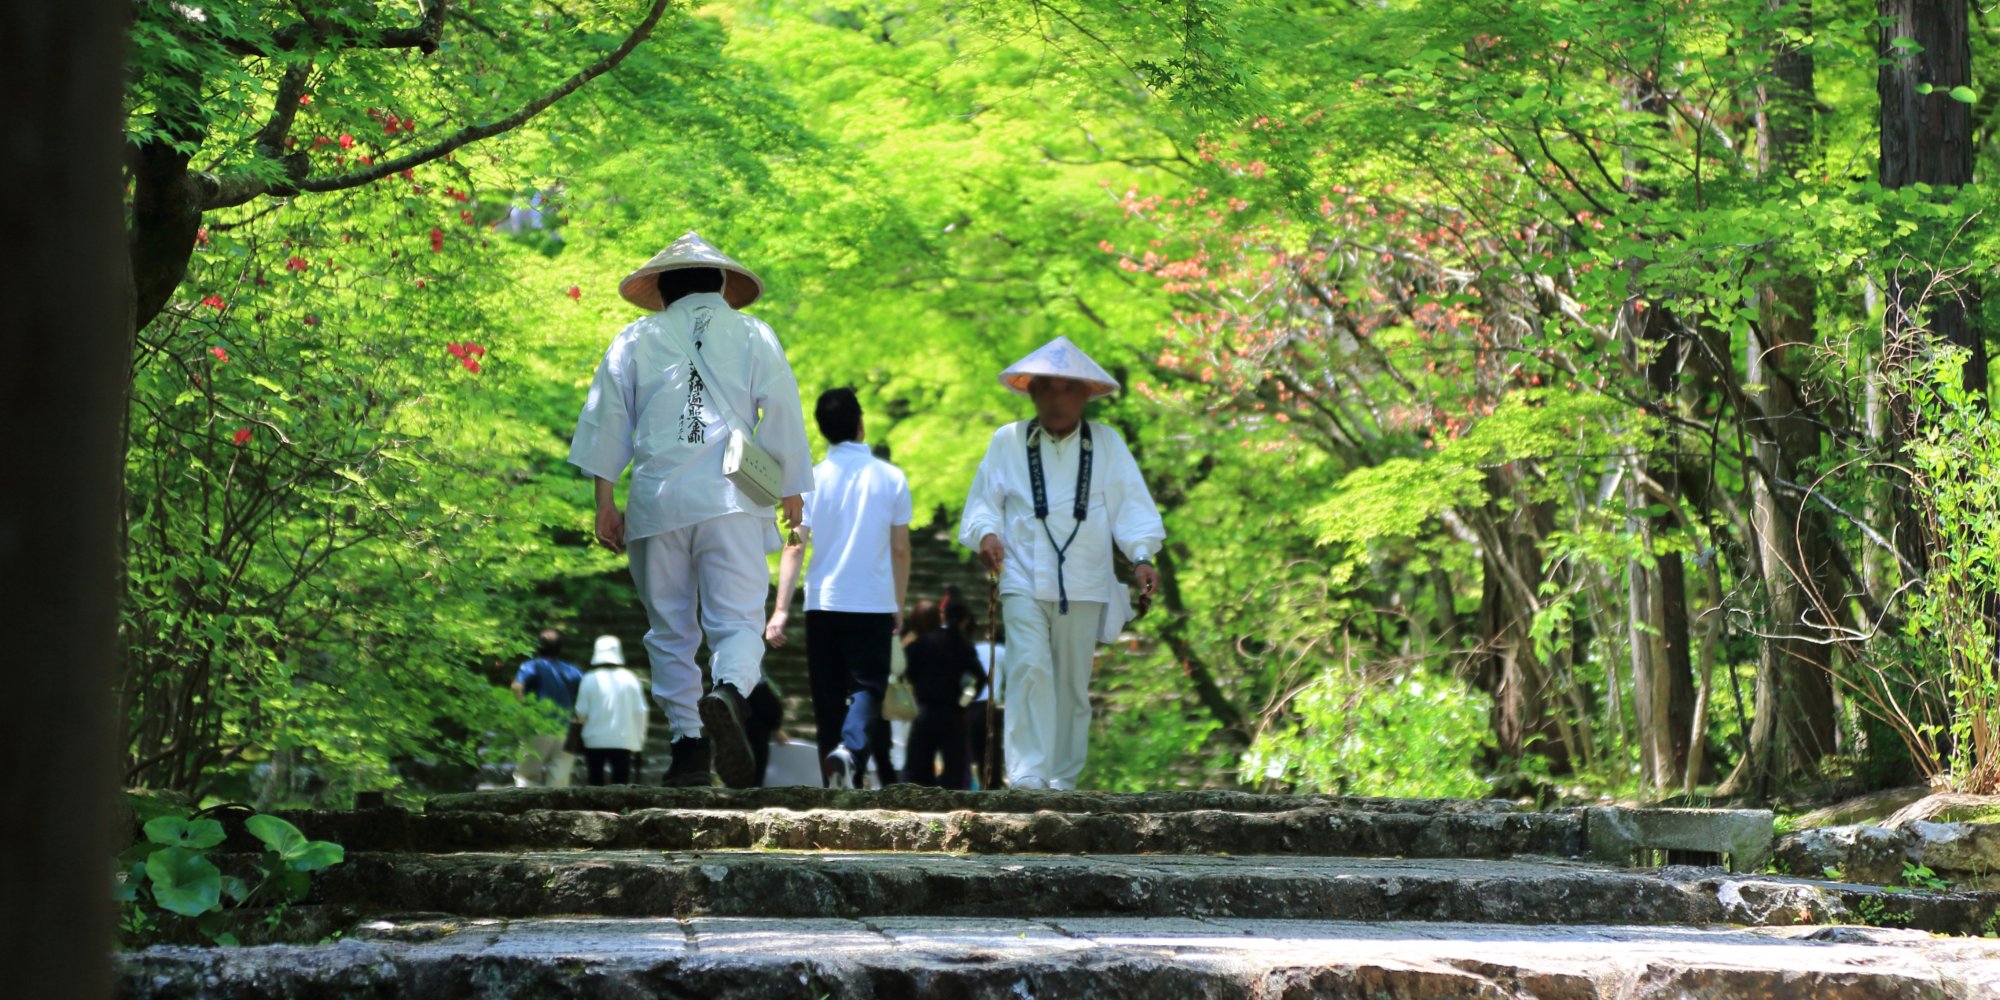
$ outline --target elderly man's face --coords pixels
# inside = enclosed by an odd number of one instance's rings
[[[1044,427],[1058,434],[1066,433],[1080,421],[1091,394],[1090,385],[1077,380],[1062,378],[1036,377],[1030,381],[1028,389],[1039,419]]]

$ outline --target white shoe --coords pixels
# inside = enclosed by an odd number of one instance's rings
[[[1076,782],[1072,780],[1058,779],[1050,779],[1047,783],[1047,788],[1052,790],[1067,791],[1074,791],[1077,787]]]
[[[822,771],[823,787],[838,789],[850,789],[854,787],[853,778],[855,767],[855,762],[850,751],[843,745],[838,745],[822,759]]]
[[[1009,779],[1008,786],[1015,789],[1043,789],[1049,787],[1042,778],[1027,776],[1022,777]]]

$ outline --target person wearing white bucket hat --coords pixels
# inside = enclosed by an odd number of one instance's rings
[[[575,703],[575,718],[582,726],[581,734],[590,786],[605,785],[608,766],[610,784],[630,784],[632,755],[643,749],[648,723],[648,709],[638,677],[626,667],[620,639],[612,634],[597,637],[588,673],[584,674]]]
[[[1117,392],[1118,382],[1066,338],[1058,337],[1000,373],[1002,385],[1033,400],[1037,417],[1004,425],[992,435],[964,506],[958,538],[999,578],[1001,613],[1008,639],[1005,658],[992,694],[1006,703],[1003,744],[1008,783],[1013,787],[1073,789],[1085,763],[1090,715],[1088,690],[1096,643],[1114,640],[1131,616],[1127,591],[1113,574],[1113,544],[1135,564],[1134,581],[1145,596],[1157,590],[1158,576],[1150,561],[1166,537],[1162,520],[1126,443],[1114,428],[1083,418],[1089,401]]]
[[[761,278],[690,231],[620,282],[620,295],[648,312],[614,337],[594,378],[572,442],[569,460],[595,479],[596,538],[613,552],[629,553],[631,573],[651,624],[643,642],[652,665],[652,692],[671,725],[673,758],[664,780],[673,785],[708,785],[717,772],[730,787],[748,787],[756,779],[753,752],[745,736],[746,696],[762,677],[764,608],[769,582],[765,555],[780,548],[772,507],[780,499],[788,525],[798,525],[802,494],[812,488],[812,465],[795,376],[771,327],[744,312],[765,290]],[[704,635],[710,649],[711,690],[705,697],[695,653]],[[626,511],[615,503],[614,486],[629,464],[633,472]],[[741,478],[752,452],[761,457],[762,483]]]

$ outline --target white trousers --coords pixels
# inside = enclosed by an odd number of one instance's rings
[[[747,696],[761,679],[764,613],[769,584],[765,550],[767,527],[758,516],[736,513],[713,518],[679,530],[635,540],[629,546],[630,571],[650,624],[643,641],[651,665],[653,697],[668,717],[673,739],[703,735],[697,704],[702,692],[701,670],[694,657],[704,635],[710,650],[709,668],[714,683],[728,683]]]
[[[1071,600],[1068,615],[1059,614],[1057,603],[1008,593],[1000,599],[1007,640],[1004,663],[1004,748],[1008,780],[1075,781],[1085,766],[1090,722],[1089,682],[1106,603]]]

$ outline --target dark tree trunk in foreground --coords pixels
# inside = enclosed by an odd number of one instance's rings
[[[116,779],[111,703],[116,615],[118,461],[126,362],[130,355],[131,309],[119,191],[120,74],[126,6],[113,0],[9,4],[0,34],[0,166],[0,226],[16,249],[0,276],[0,326],[6,344],[0,378],[0,633],[6,636],[9,720],[0,730],[0,759],[8,762],[0,781],[0,940],[7,994],[47,1000],[108,996],[112,919],[109,885]]]

